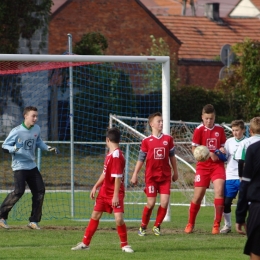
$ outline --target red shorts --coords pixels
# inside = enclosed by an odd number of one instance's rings
[[[194,182],[194,186],[197,187],[206,187],[208,188],[210,184],[210,181],[213,182],[217,179],[221,179],[225,180],[226,179],[225,170],[224,164],[215,163],[210,165],[208,167],[197,165],[196,170],[195,178]]]
[[[124,213],[124,199],[119,199],[119,205],[115,207],[112,206],[112,198],[109,198],[101,196],[98,195],[96,199],[94,207],[94,211],[102,212],[106,212],[110,214],[113,212],[116,213]]]
[[[150,179],[149,183],[146,183],[146,185],[144,189],[144,193],[145,192],[147,197],[156,197],[157,195],[157,193],[163,194],[167,194],[170,195],[171,181],[167,181],[159,182],[151,181]]]

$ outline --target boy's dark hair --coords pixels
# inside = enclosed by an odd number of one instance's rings
[[[113,128],[109,128],[106,133],[106,137],[110,139],[109,140],[113,143],[118,143],[120,142],[121,134],[119,129],[115,127],[111,127]]]
[[[29,111],[38,111],[36,107],[32,106],[27,106],[29,107],[25,107],[23,113],[23,115],[27,114]]]
[[[204,106],[202,110],[202,114],[210,114],[214,113],[215,114],[216,113],[215,110],[214,106],[210,104],[208,104]]]
[[[260,134],[260,117],[255,117],[251,119],[250,122],[250,129],[252,133],[256,134]]]
[[[162,117],[162,114],[160,112],[156,112],[154,113],[150,115],[149,115],[148,119],[149,125],[150,123],[153,119],[153,118],[157,116]]]
[[[245,129],[245,125],[243,120],[233,120],[231,123],[231,128],[234,127],[240,127],[240,129],[244,130]]]

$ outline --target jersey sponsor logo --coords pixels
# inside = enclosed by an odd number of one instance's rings
[[[25,144],[24,147],[25,150],[32,150],[34,145],[34,139],[29,139],[25,141],[24,144]]]
[[[154,148],[154,159],[164,159],[165,157],[165,148],[163,147],[161,148]]]
[[[149,138],[149,141],[153,141],[152,137],[150,140]]]
[[[169,142],[165,141],[164,140],[163,145],[167,146],[169,144],[167,143]]]
[[[219,133],[217,132],[215,132],[215,136],[218,137],[219,137]]]
[[[217,139],[215,138],[209,138],[208,140],[207,138],[206,145],[207,146],[209,150],[216,150],[217,148]]]

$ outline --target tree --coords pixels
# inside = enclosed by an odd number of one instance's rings
[[[89,32],[91,33],[84,34],[79,42],[77,42],[73,49],[73,52],[79,55],[103,55],[108,46],[107,40],[105,37],[105,36],[98,32]]]
[[[52,4],[53,4],[52,0],[42,0],[38,1],[32,0],[0,0],[0,39],[1,37],[0,53],[12,54],[17,53],[19,45],[19,39],[20,37],[24,38],[28,40],[29,49],[31,45],[30,39],[37,29],[43,29],[44,33],[47,34],[48,22]],[[41,48],[41,44],[40,42],[39,48]]]
[[[226,78],[225,78],[218,83],[217,87],[223,91],[228,98],[230,108],[230,112],[234,118],[242,118],[247,121],[255,116],[259,116],[260,110],[260,75],[260,42],[256,40],[246,39],[241,43],[238,43],[231,47],[233,51],[236,55],[239,62],[231,66]]]
[[[175,58],[176,60],[175,53],[171,54],[169,45],[161,37],[157,39],[152,35],[150,37],[152,42],[151,47],[147,50],[147,54],[151,56],[169,56],[170,58],[170,76],[171,90],[174,90],[177,86],[178,80],[177,75],[176,71],[177,71],[176,63]],[[150,65],[151,67],[149,68],[145,77],[149,83],[150,88],[149,89],[150,92],[154,92],[161,91],[162,85],[161,64],[155,63]],[[147,64],[143,66],[146,68]],[[147,93],[145,92],[145,94],[149,94]]]

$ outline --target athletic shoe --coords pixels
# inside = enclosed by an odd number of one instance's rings
[[[30,222],[27,226],[32,229],[39,230],[40,230],[40,227],[39,227],[37,222]]]
[[[192,233],[194,229],[194,225],[193,225],[190,223],[189,222],[185,228],[184,232],[187,234],[188,234]]]
[[[224,225],[224,226],[220,231],[221,234],[226,234],[231,232],[231,227],[229,226]]]
[[[11,228],[7,225],[7,223],[5,219],[0,219],[0,226],[6,229],[7,229]]]
[[[214,223],[212,230],[212,234],[215,234],[213,235],[218,234],[220,233],[220,225],[218,223]]]
[[[134,252],[130,245],[125,245],[127,246],[122,247],[122,251],[128,253],[134,253]]]
[[[154,233],[154,235],[159,236],[160,236],[160,226],[158,227],[154,226],[152,230]]]
[[[86,245],[82,242],[79,242],[76,246],[71,248],[71,250],[75,251],[76,250],[89,250],[90,248],[90,247]]]
[[[138,231],[138,235],[141,236],[145,236],[146,234],[146,229],[141,227],[140,227]]]

